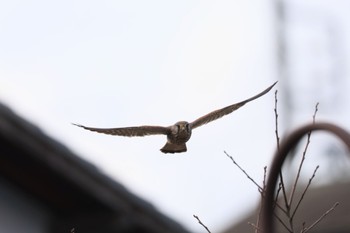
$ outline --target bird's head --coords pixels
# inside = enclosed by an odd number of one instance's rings
[[[191,126],[188,122],[184,121],[180,121],[176,123],[175,124],[176,129],[177,127],[177,132],[186,132],[190,133],[191,131]]]

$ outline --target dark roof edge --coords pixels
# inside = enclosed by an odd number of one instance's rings
[[[147,219],[162,228],[162,225],[167,228],[178,229],[178,232],[188,232],[179,224],[161,213],[153,206],[130,192],[123,186],[107,176],[90,163],[80,158],[65,146],[57,141],[48,136],[36,126],[19,116],[6,106],[0,103],[0,134],[3,134],[7,138],[14,141],[35,152],[37,159],[44,163],[53,170],[61,175],[66,179],[74,183],[84,189],[105,205],[117,211],[122,211],[129,215],[138,215],[142,214],[143,219]]]

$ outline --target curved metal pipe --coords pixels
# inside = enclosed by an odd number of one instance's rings
[[[305,135],[311,131],[316,131],[320,130],[329,132],[333,134],[343,141],[350,152],[350,135],[347,131],[336,125],[328,123],[312,123],[302,127],[298,129],[293,132],[281,142],[279,150],[276,151],[270,170],[267,182],[264,200],[263,198],[262,221],[263,233],[274,233],[273,222],[273,208],[274,196],[276,187],[276,183],[278,179],[279,173],[286,158],[288,154],[297,144]]]

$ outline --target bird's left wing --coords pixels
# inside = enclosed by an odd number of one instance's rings
[[[85,129],[96,132],[101,133],[112,135],[125,136],[129,137],[140,136],[154,135],[161,134],[167,135],[170,131],[171,130],[167,127],[157,126],[142,126],[134,127],[114,128],[99,128],[87,127],[82,125],[76,124],[72,124]]]
[[[225,107],[221,109],[216,110],[205,115],[197,119],[191,123],[191,125],[193,129],[208,123],[224,116],[231,113],[244,105],[249,102],[260,97],[269,92],[272,88],[277,82],[275,82],[275,83],[260,93],[250,98],[235,104]]]

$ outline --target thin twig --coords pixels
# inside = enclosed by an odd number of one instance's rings
[[[275,94],[275,104],[274,108],[275,118],[275,133],[277,146],[277,150],[279,150],[280,146],[280,140],[278,126],[278,112],[277,108],[278,104],[278,100],[277,96],[278,92],[276,89]],[[286,209],[285,211],[283,208],[280,209],[284,210],[283,212],[288,215],[290,208],[290,207],[288,204],[286,191],[285,187],[284,182],[282,171],[280,171],[279,174],[281,188],[283,195],[283,196]],[[276,196],[276,200],[277,199],[280,192],[277,192]],[[276,203],[277,205],[277,202]]]
[[[310,142],[311,134],[311,130],[307,135],[307,141],[303,152],[301,161],[299,165],[299,166],[294,183],[292,187],[292,190],[289,198],[288,205],[291,206],[292,204],[293,199],[296,189],[297,184],[300,177],[300,175],[304,162],[306,155]],[[314,113],[312,117],[313,121],[313,124],[315,124],[315,121],[316,115],[318,111],[318,107],[319,103],[316,103],[315,108],[315,109]]]
[[[263,201],[265,193],[266,182],[267,166],[265,166],[264,169],[263,181],[263,185],[262,192],[260,192],[261,198],[260,203],[260,207],[258,213],[256,222],[255,233],[258,233],[259,232],[260,220],[261,216],[261,212],[264,207],[263,206]]]
[[[285,212],[286,214],[289,218],[290,206],[288,203],[287,198],[287,194],[283,179],[282,171],[280,171],[279,174],[280,181],[281,185],[282,193],[283,193],[283,197],[285,205],[285,209],[286,207]]]
[[[266,184],[266,180],[267,170],[267,166],[265,166],[264,169],[263,184],[263,189],[265,192]]]
[[[339,202],[337,202],[328,210],[313,223],[313,224],[306,228],[304,226],[303,228],[301,232],[301,233],[305,233],[312,229],[314,227],[320,222],[330,213],[339,205]]]
[[[280,139],[278,131],[278,118],[277,105],[278,101],[277,96],[278,90],[276,90],[275,93],[275,105],[274,109],[275,117],[275,132],[277,144],[277,149],[279,150],[280,143]]]
[[[276,213],[274,211],[273,215],[274,213],[274,216],[281,224],[288,232],[292,233],[294,232],[290,229],[288,227]]]
[[[319,102],[317,102],[315,106],[315,109],[313,117],[313,123],[315,123],[315,118],[318,111]]]
[[[192,216],[197,219],[198,223],[204,227],[207,231],[209,233],[211,233],[207,226],[202,223],[198,216],[194,215]]]
[[[319,167],[319,165],[317,165],[313,173],[313,174],[309,180],[307,185],[304,190],[297,204],[291,217],[293,220],[293,218],[297,211],[300,205],[300,204],[304,197],[307,191],[310,186],[312,181],[314,178],[317,171]]]
[[[288,215],[287,211],[278,203],[278,197],[280,192],[282,188],[282,186],[280,182],[279,185],[279,189],[278,187],[277,192],[274,202],[274,206],[273,208],[277,207],[286,215]]]
[[[229,155],[225,150],[224,152],[227,156],[228,157],[229,157],[236,166],[246,175],[249,180],[250,180],[257,186],[260,193],[263,192],[263,188],[258,184],[257,183],[252,177],[250,177],[248,173],[241,167],[240,166],[233,158],[233,157]]]
[[[261,230],[258,226],[253,223],[249,222],[247,223],[252,226],[255,230],[255,232],[260,232]]]
[[[276,194],[274,202],[274,208],[277,206],[278,202],[278,197],[280,192],[282,188],[282,184],[280,182],[276,193]]]
[[[276,194],[276,198],[274,204],[274,208],[277,206],[285,215],[289,216],[290,210],[290,205],[289,207],[287,200],[287,196],[284,181],[282,171],[279,172],[279,177],[280,181],[279,183],[279,187]],[[277,150],[281,149],[280,148],[280,140],[278,126],[278,112],[277,108],[278,104],[278,100],[277,95],[278,91],[276,89],[275,94],[275,104],[274,108],[275,118],[275,133],[277,146]],[[281,189],[282,191],[283,196],[285,207],[286,208],[284,208],[278,204],[280,203],[277,202],[280,192],[281,194]],[[292,232],[292,230],[288,228],[282,220],[275,214],[275,216],[286,229],[290,232]]]

